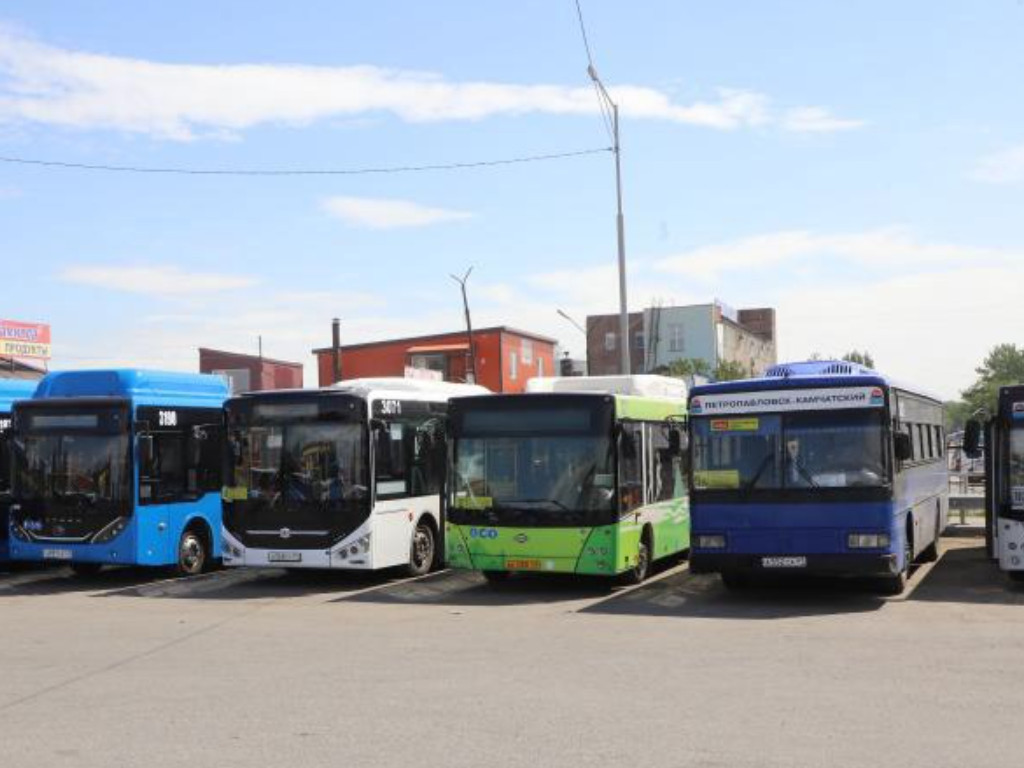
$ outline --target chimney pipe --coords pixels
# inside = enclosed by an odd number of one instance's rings
[[[332,371],[333,383],[340,382],[342,375],[340,341],[340,318],[332,318]]]

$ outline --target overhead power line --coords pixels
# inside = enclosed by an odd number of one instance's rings
[[[218,169],[202,168],[130,166],[84,163],[16,157],[0,156],[0,162],[57,169],[112,172],[121,173],[210,176],[344,176],[458,170],[557,160],[614,151],[612,147],[597,147],[590,149],[489,160],[417,165],[354,168],[294,169]]]

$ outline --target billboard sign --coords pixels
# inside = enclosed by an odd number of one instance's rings
[[[27,323],[0,319],[0,356],[49,359],[51,355],[51,337],[49,325],[40,323]]]

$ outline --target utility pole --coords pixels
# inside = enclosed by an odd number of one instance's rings
[[[340,318],[332,318],[332,383],[340,382],[342,374],[340,343]]]
[[[467,335],[469,351],[469,374],[467,377],[468,383],[476,384],[477,378],[476,362],[470,311],[468,303],[466,283],[472,271],[472,265],[461,278],[453,274],[449,276],[460,285],[464,309],[467,331]]]

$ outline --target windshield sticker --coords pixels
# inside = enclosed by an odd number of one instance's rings
[[[1012,405],[1012,418],[1016,420],[1024,419],[1024,402],[1014,402]]]
[[[833,410],[883,407],[885,400],[882,387],[845,387],[787,390],[700,395],[692,399],[690,405],[691,414],[711,416],[722,414]]]
[[[460,495],[454,499],[454,507],[458,509],[478,510],[489,509],[493,507],[493,497]]]
[[[1011,490],[1011,504],[1014,509],[1024,509],[1024,486],[1014,486]]]
[[[248,499],[248,488],[243,486],[224,486],[222,489],[222,499],[226,501],[243,501]]]
[[[738,469],[729,469],[727,470],[707,470],[694,472],[694,481],[695,487],[702,489],[734,489],[739,488],[740,482],[740,474]]]
[[[711,422],[711,430],[718,432],[758,431],[760,420],[757,418],[747,418],[743,419],[716,419]]]

